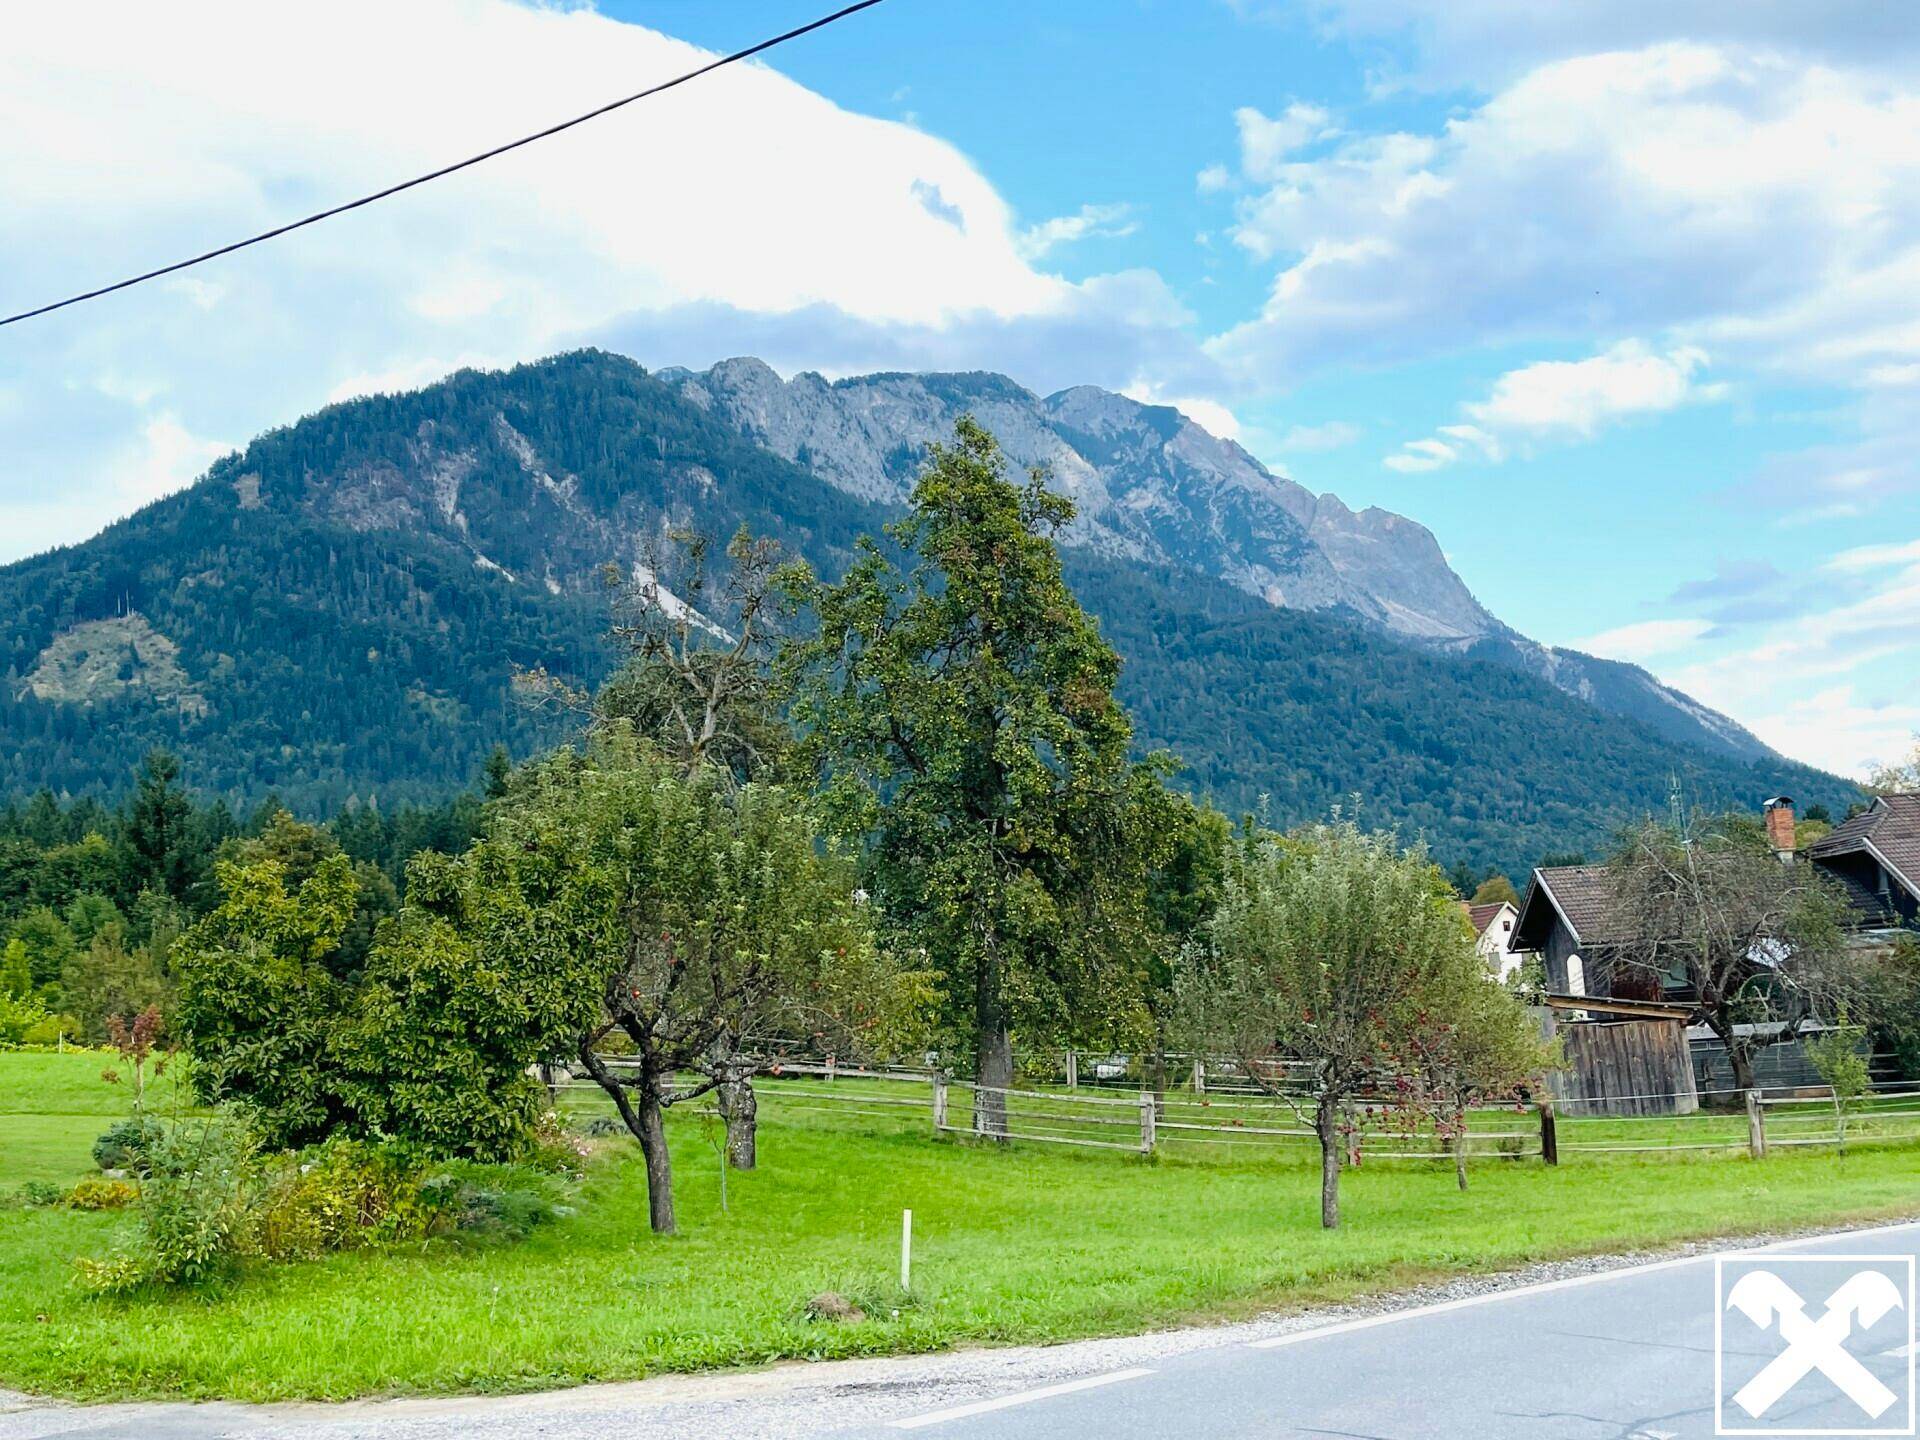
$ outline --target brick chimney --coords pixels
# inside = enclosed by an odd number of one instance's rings
[[[1796,818],[1795,804],[1791,796],[1772,797],[1764,802],[1765,823],[1769,841],[1776,854],[1784,862],[1791,863],[1796,850],[1795,830]]]

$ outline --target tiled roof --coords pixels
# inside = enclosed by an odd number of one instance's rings
[[[1486,904],[1466,906],[1467,912],[1476,934],[1483,934],[1505,906],[1505,902],[1494,902]]]
[[[1866,850],[1869,845],[1894,869],[1912,892],[1920,894],[1920,794],[1878,796],[1867,810],[1841,823],[1830,834],[1807,848],[1808,857],[1817,860]]]
[[[1822,872],[1838,884],[1844,893],[1853,918],[1851,923],[1866,929],[1877,929],[1898,924],[1899,916],[1886,899],[1850,870],[1841,870],[1822,867]]]
[[[1604,943],[1625,938],[1616,914],[1616,898],[1613,878],[1606,866],[1569,866],[1536,869],[1534,883],[1541,886],[1584,944]]]

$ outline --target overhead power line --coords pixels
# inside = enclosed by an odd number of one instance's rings
[[[813,21],[724,56],[678,76],[530,134],[364,196],[331,207],[265,231],[139,275],[1,318],[0,326],[13,324],[160,278],[264,242],[420,186],[555,135],[636,102],[663,93],[725,67],[760,54],[880,4],[883,0],[859,0]]]

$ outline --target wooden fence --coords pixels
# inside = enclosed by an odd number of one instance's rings
[[[984,1087],[931,1070],[909,1067],[861,1068],[783,1058],[769,1063],[753,1082],[763,1117],[801,1122],[832,1117],[958,1137],[1142,1154],[1257,1155],[1304,1159],[1318,1150],[1305,1098],[1203,1088],[1190,1069],[1186,1085],[1162,1092]],[[1827,1093],[1696,1092],[1690,1084],[1680,1091],[1616,1091],[1608,1100],[1642,1107],[1630,1113],[1583,1114],[1545,1094],[1530,1106],[1472,1111],[1462,1142],[1469,1162],[1541,1160],[1548,1164],[1663,1155],[1679,1159],[1743,1152],[1762,1160],[1770,1149],[1906,1142],[1920,1138],[1920,1087],[1885,1088],[1842,1111]],[[1343,1138],[1350,1162],[1439,1160],[1451,1157],[1451,1142],[1431,1129],[1398,1124],[1384,1106],[1359,1106]],[[560,1082],[569,1091],[597,1093],[591,1081]]]

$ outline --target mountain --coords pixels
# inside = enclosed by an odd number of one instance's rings
[[[1046,467],[1053,485],[1076,498],[1080,512],[1067,542],[1105,556],[1196,569],[1281,607],[1346,614],[1403,638],[1520,670],[1613,713],[1639,720],[1670,739],[1756,760],[1772,752],[1742,726],[1662,684],[1638,667],[1545,646],[1516,633],[1485,610],[1450,567],[1432,534],[1417,522],[1375,507],[1357,511],[1269,470],[1236,443],[1217,438],[1172,407],[1148,405],[1093,387],[1077,387],[1043,398],[996,374],[879,374],[831,382],[809,372],[784,381],[762,361],[728,359],[704,372],[665,370],[660,378],[762,445],[855,496],[892,505],[903,501],[927,444],[949,435],[958,416],[971,412],[991,429],[1017,464]]]
[[[1424,838],[1446,859],[1518,868],[1546,850],[1597,849],[1621,819],[1663,806],[1676,780],[1699,804],[1749,804],[1778,791],[1844,808],[1855,787],[1799,765],[1676,740],[1475,651],[1503,632],[1461,633],[1473,602],[1432,568],[1398,590],[1362,588],[1360,553],[1314,534],[1370,535],[1420,554],[1424,530],[1387,516],[1348,525],[1325,498],[1306,498],[1169,411],[1074,391],[1041,402],[991,377],[876,377],[850,406],[800,407],[812,419],[745,421],[706,376],[652,375],[623,357],[585,351],[500,373],[462,372],[416,393],[352,400],[260,437],[191,486],[82,543],[0,569],[0,791],[116,792],[147,747],[175,748],[194,784],[243,802],[274,792],[301,808],[428,798],[470,780],[495,742],[523,755],[568,733],[568,721],[516,699],[514,674],[537,667],[589,684],[607,669],[605,565],[646,566],[666,529],[689,525],[723,536],[744,523],[837,574],[858,538],[892,519],[918,450],[873,417],[893,407],[968,404],[1020,454],[1056,461],[1088,508],[1065,555],[1069,578],[1123,656],[1122,696],[1137,714],[1141,746],[1172,746],[1187,761],[1186,783],[1236,810],[1264,806],[1275,822],[1306,820],[1356,800],[1367,818]],[[1402,611],[1453,633],[1409,643]]]

